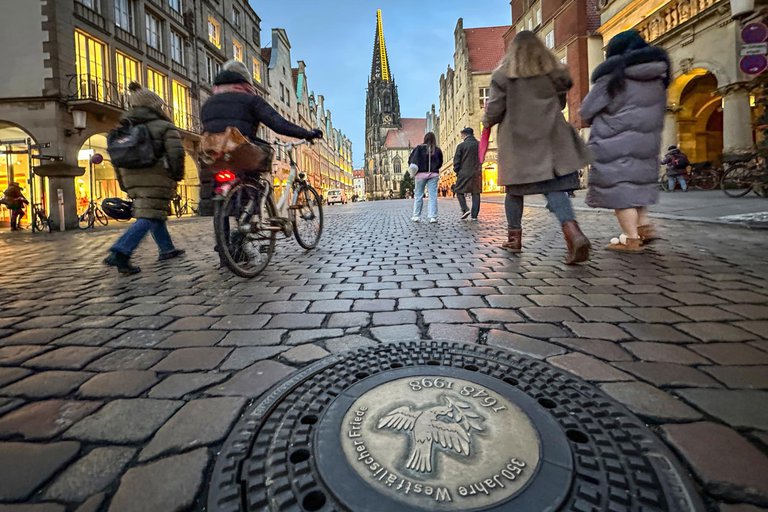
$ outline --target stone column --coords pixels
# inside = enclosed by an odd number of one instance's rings
[[[751,151],[754,145],[753,140],[752,133],[751,110],[749,102],[749,93],[745,90],[741,88],[732,88],[725,91],[723,97],[723,137],[724,153],[747,151]]]
[[[679,145],[678,134],[678,123],[677,114],[679,108],[668,107],[665,115],[664,124],[662,135],[662,146],[661,150],[663,154],[670,145]]]

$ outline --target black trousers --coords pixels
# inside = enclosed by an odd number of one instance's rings
[[[472,199],[471,218],[475,219],[478,217],[480,209],[480,193],[471,193]],[[463,214],[465,212],[469,209],[468,208],[466,199],[465,194],[459,193],[457,197]]]

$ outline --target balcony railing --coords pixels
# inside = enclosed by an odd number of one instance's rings
[[[115,38],[120,41],[137,50],[140,50],[139,40],[138,37],[123,29],[115,25]]]
[[[202,126],[198,117],[191,114],[171,110],[173,123],[180,129],[192,133],[198,134],[202,133]]]
[[[148,44],[146,44],[146,48],[147,56],[152,59],[164,65],[168,64],[167,63],[167,56],[161,51],[154,48]]]
[[[183,76],[187,76],[187,69],[185,65],[177,62],[175,60],[171,59],[171,67],[174,72]]]
[[[89,23],[105,31],[106,31],[106,21],[104,17],[94,10],[77,0],[74,1],[74,14]]]
[[[682,0],[676,0],[671,2],[647,17],[640,23],[636,27],[646,41],[652,42],[688,21],[690,19],[720,2],[720,0],[700,0],[696,1]]]
[[[67,97],[68,101],[79,101],[88,100],[125,110],[128,106],[126,99],[125,88],[121,85],[95,77],[87,75],[68,75],[68,86]]]

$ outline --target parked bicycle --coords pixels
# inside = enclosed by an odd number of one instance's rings
[[[692,163],[684,176],[688,189],[713,190],[719,185],[721,178],[721,170],[715,167],[709,162]],[[660,187],[666,192],[670,192],[669,181],[667,171],[660,177]],[[672,183],[676,186],[676,181]]]
[[[758,155],[750,155],[747,159],[735,157],[728,159],[722,180],[721,187],[724,193],[731,197],[742,197],[746,195],[751,191],[761,197],[768,197],[768,169],[765,158]]]
[[[78,227],[83,230],[93,228],[96,222],[104,226],[108,226],[108,217],[97,203],[91,200],[87,208],[78,218]]]
[[[50,234],[52,231],[53,223],[49,216],[46,213],[42,204],[38,203],[32,205],[32,212],[31,225],[33,233],[36,231],[41,232],[46,231]]]
[[[264,270],[272,257],[278,232],[287,238],[293,235],[301,247],[308,250],[317,247],[322,233],[323,225],[322,201],[319,194],[306,180],[305,174],[299,170],[294,158],[294,148],[309,141],[286,143],[274,142],[275,146],[284,148],[290,163],[290,172],[279,201],[275,203],[271,176],[268,170],[259,175],[239,176],[235,171],[228,169],[213,170],[217,185],[214,198],[214,225],[217,245],[222,261],[232,272],[241,277],[252,278]]]
[[[198,210],[189,204],[188,198],[183,198],[178,194],[172,199],[172,203],[173,211],[178,219],[179,218],[185,215],[189,215],[191,213],[198,216]]]

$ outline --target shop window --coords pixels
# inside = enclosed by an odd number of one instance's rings
[[[218,48],[221,48],[221,26],[219,22],[211,16],[208,17],[208,41]]]
[[[147,12],[145,13],[146,25],[146,29],[147,45],[158,51],[162,51],[162,21],[151,13]]]
[[[185,60],[184,57],[184,52],[183,37],[178,33],[174,31],[171,31],[171,57],[173,61],[179,64],[183,65]]]
[[[147,70],[147,88],[154,92],[164,100],[167,100],[167,77],[164,75],[148,67]]]
[[[190,117],[191,104],[190,99],[189,88],[174,80],[172,83],[173,93],[173,120],[175,125],[180,128],[185,130],[189,130],[191,126]]]
[[[243,45],[236,40],[233,40],[233,55],[234,59],[243,62]]]
[[[120,52],[116,52],[115,60],[116,64],[116,72],[118,92],[122,95],[125,95],[128,89],[128,85],[132,82],[140,82],[139,62]]]
[[[102,102],[105,98],[105,81],[106,75],[105,60],[105,45],[84,32],[76,31],[75,35],[76,57],[76,69],[78,84],[78,97],[84,99],[94,99]]]
[[[134,0],[115,0],[115,22],[116,26],[127,32],[133,34],[135,33],[134,24]]]

